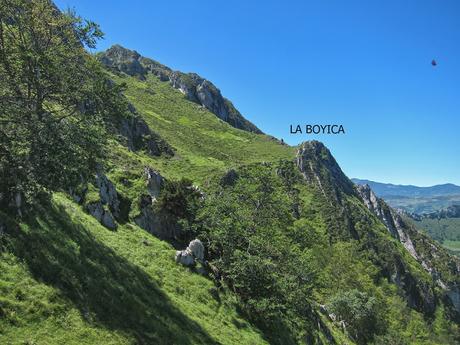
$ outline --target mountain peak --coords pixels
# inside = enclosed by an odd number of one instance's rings
[[[108,68],[145,80],[148,74],[152,74],[158,77],[162,81],[169,81],[171,86],[181,91],[185,96],[189,100],[199,104],[224,121],[236,128],[259,134],[263,134],[261,130],[245,118],[242,115],[234,106],[232,102],[222,96],[220,90],[211,82],[195,73],[185,73],[178,71],[174,71],[170,68],[154,60],[142,56],[137,51],[128,49],[116,44],[111,47],[106,51],[99,54],[100,61]]]
[[[317,184],[325,196],[330,196],[339,201],[341,192],[348,194],[355,194],[353,184],[345,175],[327,147],[321,142],[315,140],[309,141],[303,142],[300,146],[297,153],[297,164],[304,177],[311,183]]]

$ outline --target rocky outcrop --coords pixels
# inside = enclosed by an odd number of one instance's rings
[[[407,303],[410,307],[422,312],[427,315],[433,315],[436,309],[437,303],[433,285],[417,278],[411,273],[406,264],[401,258],[395,258],[395,266],[391,275],[391,281],[401,288],[405,292]]]
[[[437,244],[433,241],[417,231],[417,229],[404,218],[404,213],[401,213],[388,206],[385,201],[377,197],[368,185],[356,185],[356,190],[368,209],[381,220],[392,236],[400,241],[413,258],[417,260],[421,265],[432,277],[434,282],[444,291],[444,295],[454,309],[456,313],[460,315],[460,290],[458,287],[458,276],[460,272],[458,259],[450,256]],[[437,304],[431,287],[415,279],[406,268],[402,261],[397,262],[396,269],[391,278],[397,285],[402,287],[407,293],[409,305],[420,310],[427,311],[433,313]],[[440,270],[440,262],[444,267]],[[447,266],[444,264],[448,262]],[[438,259],[442,256],[441,260]]]
[[[120,200],[115,186],[101,170],[97,172],[94,182],[94,184],[98,191],[99,196],[99,200],[90,201],[86,203],[85,207],[88,213],[97,219],[104,226],[112,230],[117,230],[117,224],[116,220],[121,220]]]
[[[114,217],[110,210],[109,210],[100,202],[94,202],[86,205],[86,209],[88,212],[90,214],[95,218],[104,226],[108,228],[108,229],[115,230],[117,229],[117,225]]]
[[[176,251],[175,260],[176,262],[185,266],[195,266],[197,262],[204,263],[204,247],[202,243],[199,239],[193,239],[189,244],[187,248],[183,250]]]
[[[120,203],[116,189],[113,183],[109,180],[105,174],[100,172],[97,173],[95,182],[97,189],[98,187],[101,202],[103,205],[107,205],[112,213],[116,218],[120,216]]]
[[[340,203],[342,193],[350,194],[355,194],[353,184],[345,175],[328,149],[321,142],[312,140],[302,143],[298,150],[296,161],[298,167],[305,179],[310,183],[317,185],[323,194],[331,203],[334,201]]]
[[[405,225],[401,216],[381,199],[379,199],[368,185],[356,185],[356,189],[359,195],[368,209],[378,217],[385,225],[391,235],[402,243],[406,249],[415,259],[419,259],[419,258],[410,237],[405,230]]]
[[[390,260],[382,260],[376,261],[381,267],[383,275],[399,286],[406,296],[408,305],[422,312],[426,315],[433,315],[438,301],[435,292],[436,281],[439,286],[445,285],[445,292],[450,291],[453,296],[456,290],[449,287],[456,282],[455,276],[456,272],[450,267],[445,267],[446,257],[438,258],[444,252],[429,239],[418,232],[416,228],[407,221],[405,217],[390,207],[382,200],[378,198],[368,186],[355,186],[344,174],[329,151],[322,143],[315,141],[308,141],[299,146],[297,155],[296,164],[306,181],[317,188],[327,202],[324,206],[324,210],[327,222],[329,236],[337,238],[353,238],[359,240],[369,237],[368,229],[372,230],[372,224],[367,213],[359,210],[353,200],[357,198],[361,200],[368,210],[375,215],[393,237],[399,241],[415,260],[433,277],[433,281],[427,281],[420,278],[405,258],[396,249],[390,253],[383,253],[385,247],[369,238],[369,242],[375,252]]]
[[[164,184],[164,179],[160,174],[160,173],[152,168],[148,167],[144,168],[144,173],[147,180],[147,189],[148,193],[153,200],[155,200],[159,195],[162,188]]]
[[[138,226],[159,238],[165,240],[175,240],[182,232],[182,228],[174,221],[169,218],[168,215],[162,213],[155,209],[155,203],[165,183],[165,180],[159,172],[150,167],[146,167],[144,170],[146,193],[139,197],[139,214],[134,217],[134,221]]]
[[[359,235],[356,228],[346,201],[347,196],[352,196],[356,195],[353,184],[345,175],[328,149],[321,142],[313,140],[302,143],[297,151],[296,164],[307,183],[316,187],[322,195],[330,207],[329,214],[334,214],[334,217],[330,217],[331,223],[329,224],[330,236],[343,239],[350,238],[359,239]]]
[[[155,75],[163,81],[169,81],[171,86],[181,91],[189,100],[199,104],[233,127],[255,133],[262,133],[256,126],[244,118],[228,99],[224,98],[221,94],[220,90],[214,86],[211,82],[194,73],[184,73],[177,71],[173,71],[168,67],[148,58],[143,57],[135,51],[124,48],[119,45],[115,45],[99,55],[100,61],[106,66],[116,72],[122,72],[132,76],[136,76],[142,80],[146,79],[148,73]]]
[[[146,194],[141,196],[139,200],[139,208],[140,212],[134,219],[134,221],[138,226],[160,238],[169,238],[162,232],[163,228],[161,224],[161,220],[159,215],[155,212],[153,207],[154,201],[150,195]]]

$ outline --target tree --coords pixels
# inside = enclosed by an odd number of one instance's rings
[[[340,293],[333,298],[329,306],[329,310],[337,316],[339,320],[341,320],[345,322],[349,334],[360,344],[366,344],[373,339],[374,335],[379,331],[382,323],[379,317],[381,313],[378,302],[376,298],[356,289],[355,289]]]
[[[86,52],[85,47],[94,48],[97,40],[103,36],[97,24],[82,19],[71,12],[63,14],[49,0],[0,0],[0,206],[7,207],[15,199],[16,206],[33,201],[37,195],[54,190],[64,189],[76,184],[89,175],[103,155],[102,145],[105,137],[105,119],[116,111],[119,104],[112,99],[120,93],[106,78],[100,66],[91,55]]]

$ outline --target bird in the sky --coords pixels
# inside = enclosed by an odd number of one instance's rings
[[[437,64],[436,60],[433,59],[431,63],[433,67],[434,66],[437,66]]]

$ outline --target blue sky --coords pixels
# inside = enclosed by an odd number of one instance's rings
[[[319,1],[158,1],[136,0],[124,1],[57,0],[60,9],[75,8],[79,14],[100,24],[106,35],[97,48],[102,51],[116,42],[183,72],[195,72],[212,81],[243,114],[265,132],[280,138],[293,145],[308,139],[321,140],[329,147],[347,176],[394,183],[425,185],[450,182],[460,184],[460,0]],[[347,134],[338,136],[326,135],[311,136],[289,134],[289,124],[343,124]],[[431,67],[431,59],[436,59],[438,67]]]

